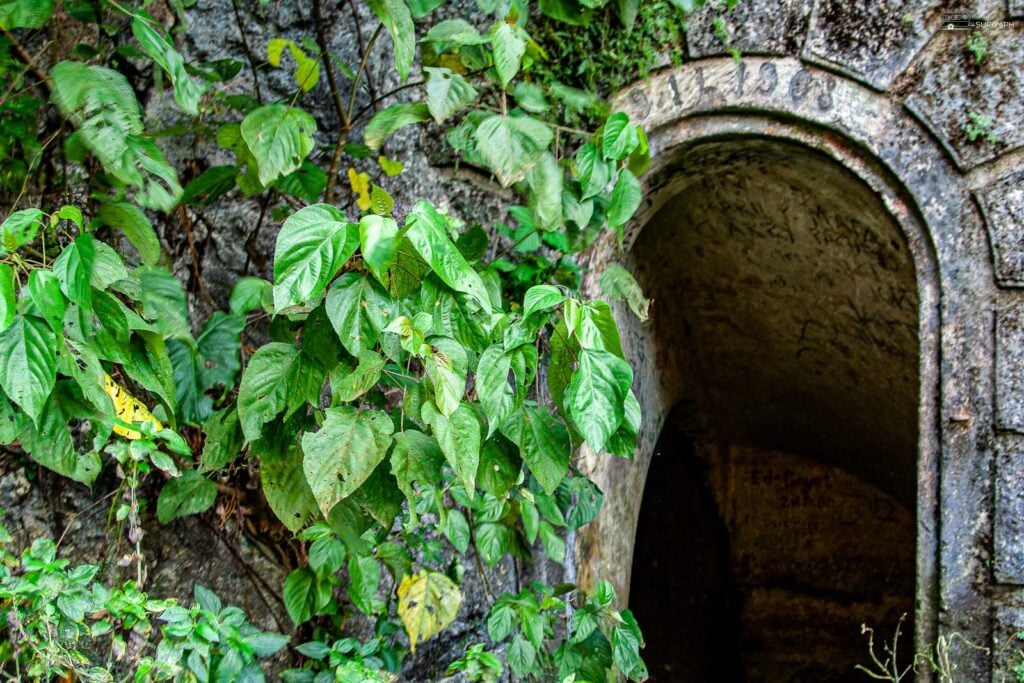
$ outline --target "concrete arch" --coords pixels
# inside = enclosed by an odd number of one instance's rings
[[[902,105],[856,81],[790,57],[699,60],[659,74],[620,93],[614,103],[647,129],[654,163],[643,179],[647,191],[645,203],[627,230],[622,252],[612,236],[595,245],[583,259],[590,268],[584,289],[597,296],[597,280],[603,264],[629,261],[642,231],[700,169],[683,172],[694,150],[713,142],[771,141],[802,148],[848,171],[873,192],[902,232],[912,260],[918,295],[919,387],[917,394],[917,650],[928,650],[939,635],[957,633],[976,644],[991,645],[997,637],[992,617],[999,604],[989,565],[993,530],[993,455],[995,448],[995,315],[998,296],[988,234],[968,182],[939,140]],[[580,466],[606,493],[606,506],[597,521],[581,531],[575,542],[575,570],[583,585],[602,577],[613,581],[623,596],[628,595],[633,539],[647,466],[665,419],[679,395],[671,369],[665,367],[665,342],[653,327],[619,311],[626,349],[634,364],[636,390],[646,417],[637,457],[633,463],[585,453]],[[952,654],[967,680],[984,680],[993,675],[988,654],[964,646]]]

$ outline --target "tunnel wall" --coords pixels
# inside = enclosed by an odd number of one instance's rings
[[[634,266],[629,252],[649,221],[679,192],[677,166],[696,142],[740,135],[789,141],[823,153],[861,179],[878,197],[904,234],[914,268],[919,296],[916,497],[916,648],[927,651],[942,637],[955,640],[949,654],[964,680],[1002,680],[1018,655],[1006,640],[1024,626],[1024,467],[1021,463],[1024,438],[1024,243],[1021,236],[1024,131],[1018,126],[1024,100],[1022,23],[987,34],[999,55],[977,68],[962,55],[956,37],[941,31],[938,5],[918,24],[895,29],[905,12],[899,2],[863,7],[836,3],[770,3],[742,3],[735,25],[752,20],[736,46],[745,52],[741,62],[722,57],[707,36],[690,35],[689,61],[623,90],[614,103],[647,129],[654,162],[643,179],[647,198],[627,232],[624,251],[610,238],[594,246],[584,260],[591,269],[584,287],[596,295],[599,272],[612,261]],[[600,518],[575,539],[575,571],[583,584],[608,577],[627,597],[633,539],[647,466],[668,411],[673,407],[687,369],[672,358],[670,340],[659,338],[656,323],[642,324],[619,310],[645,420],[637,457],[632,463],[584,454],[580,466],[604,488],[607,502]],[[993,111],[1003,127],[998,145],[979,145],[966,140],[959,118],[970,109]],[[1022,10],[988,3],[987,16],[1006,17]]]

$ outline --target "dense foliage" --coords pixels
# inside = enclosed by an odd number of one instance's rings
[[[441,0],[366,0],[378,22],[354,70],[328,51],[317,1],[317,33],[302,42],[273,38],[257,58],[188,64],[164,26],[141,8],[113,0],[11,0],[0,4],[0,77],[5,85],[0,140],[5,161],[0,188],[13,207],[0,227],[0,443],[61,475],[90,485],[105,467],[114,467],[121,483],[110,516],[133,549],[134,581],[104,589],[93,566],[68,566],[53,542],[39,538],[19,561],[6,553],[0,593],[6,614],[17,614],[0,655],[7,675],[40,678],[72,672],[82,679],[260,680],[259,658],[281,650],[289,638],[255,630],[242,614],[199,586],[191,608],[143,595],[144,557],[138,544],[143,482],[164,481],[154,507],[160,523],[207,511],[217,499],[219,477],[242,458],[258,470],[263,495],[280,522],[307,544],[307,564],[291,572],[282,590],[288,614],[310,641],[296,643],[288,681],[389,681],[420,643],[446,631],[461,608],[461,556],[475,553],[484,573],[509,554],[526,561],[539,549],[557,563],[566,560],[565,532],[593,521],[603,500],[599,489],[571,465],[582,444],[609,457],[632,457],[641,416],[610,305],[580,298],[573,256],[607,231],[620,231],[639,206],[648,150],[644,132],[593,94],[556,79],[545,46],[531,38],[526,3],[479,3],[490,18],[482,29],[463,19],[430,20]],[[450,667],[474,681],[495,681],[506,668],[520,679],[598,682],[620,673],[635,681],[646,678],[640,628],[627,610],[617,611],[611,586],[602,582],[590,596],[574,586],[536,584],[492,598],[485,642],[470,642]],[[229,308],[198,321],[154,225],[238,195],[259,197],[281,221],[270,279],[248,276],[234,283]],[[404,166],[377,151],[396,130],[427,121],[445,126],[445,138],[462,162],[485,170],[524,199],[508,209],[512,225],[465,225],[426,197],[400,197],[401,213],[385,186]],[[386,42],[402,82],[422,68],[416,98],[365,111],[355,109],[369,56]],[[639,2],[541,2],[546,21],[633,25]],[[185,135],[234,154],[232,165],[174,168],[157,143],[167,135]],[[312,162],[319,123],[301,102],[316,87],[330,91],[340,125],[327,169]],[[286,99],[266,103],[258,91],[241,95],[228,86],[245,68],[289,68],[295,87]],[[136,91],[172,87],[180,121],[169,130],[150,130]],[[46,67],[31,53],[33,31],[55,23],[82,38]],[[601,278],[604,291],[645,317],[646,300],[626,270],[610,267]],[[376,636],[362,643],[343,632],[351,612],[372,618]],[[31,187],[62,186],[56,203],[19,209]],[[338,178],[347,178],[355,206],[337,207]],[[593,134],[565,125],[569,119],[602,121]],[[356,170],[375,157],[378,173]],[[495,238],[509,247],[495,257]]]

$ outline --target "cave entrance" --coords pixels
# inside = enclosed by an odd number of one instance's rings
[[[918,293],[912,256],[899,225],[873,190],[834,159],[802,145],[766,138],[725,138],[699,142],[672,169],[672,195],[642,229],[630,253],[630,266],[653,301],[653,333],[673,408],[649,466],[635,541],[629,603],[644,629],[652,681],[863,681],[853,665],[867,661],[865,622],[887,638],[903,613],[907,615],[900,647],[913,653],[919,386]]]

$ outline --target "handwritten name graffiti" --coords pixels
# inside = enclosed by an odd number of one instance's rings
[[[641,122],[649,118],[654,111],[682,111],[754,103],[764,99],[790,106],[812,106],[821,112],[829,112],[835,105],[835,93],[838,82],[834,76],[802,67],[797,69],[769,61],[751,65],[744,61],[739,63],[719,64],[711,66],[698,66],[672,72],[663,77],[653,79],[649,84],[631,89],[626,95],[625,102],[631,110],[631,115]]]

